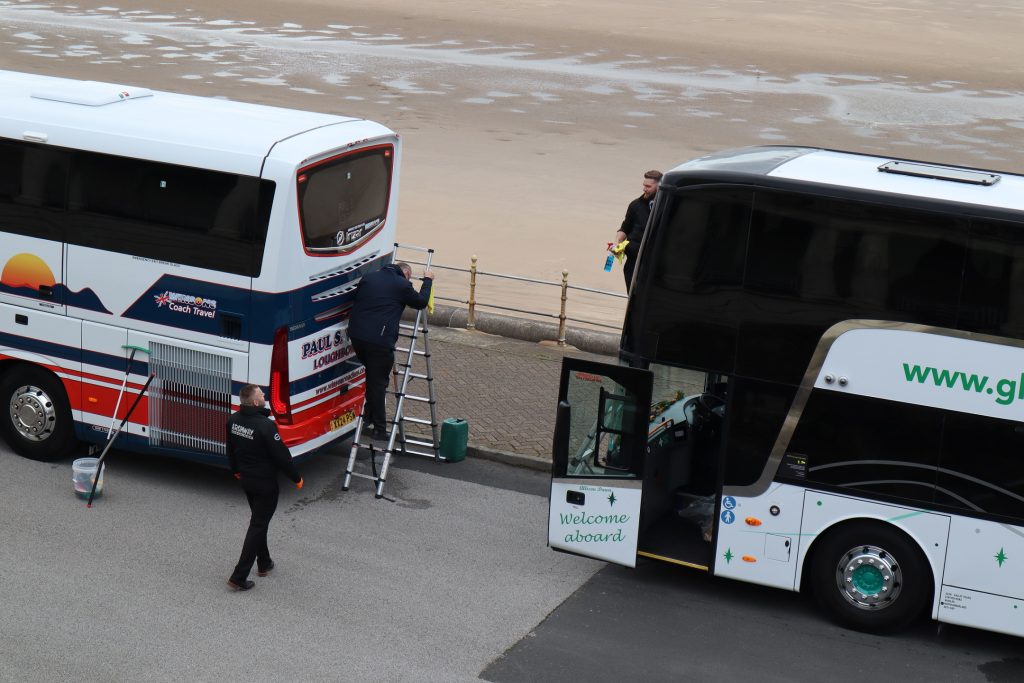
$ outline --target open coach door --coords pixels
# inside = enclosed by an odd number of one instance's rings
[[[651,371],[570,358],[565,358],[562,365],[553,448],[553,464],[549,514],[549,545],[554,549],[635,567],[641,506],[642,470],[647,439],[652,387]]]

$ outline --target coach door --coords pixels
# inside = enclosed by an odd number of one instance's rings
[[[553,451],[553,467],[549,515],[549,545],[555,549],[635,567],[642,495],[644,454],[646,449],[652,380],[650,371],[567,358],[563,360]]]

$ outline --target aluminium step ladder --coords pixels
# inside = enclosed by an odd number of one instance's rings
[[[439,440],[436,398],[431,365],[428,334],[427,311],[425,307],[417,311],[413,323],[399,322],[399,341],[405,340],[407,347],[395,346],[395,363],[392,370],[392,391],[386,392],[395,399],[394,419],[388,420],[387,438],[383,445],[363,436],[365,399],[358,418],[342,487],[347,492],[353,477],[374,481],[376,499],[381,498],[391,460],[397,452],[407,455],[419,455],[441,461]],[[369,452],[370,474],[354,471],[360,448]],[[396,251],[400,248],[427,253],[425,268],[430,268],[434,250],[395,243]],[[429,417],[409,415],[407,401],[429,408]],[[426,395],[416,395],[409,391],[414,382],[426,384]],[[378,473],[376,459],[378,452],[384,456]]]

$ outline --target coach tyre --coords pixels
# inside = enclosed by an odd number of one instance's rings
[[[48,371],[30,365],[17,365],[7,370],[0,380],[0,398],[8,408],[0,422],[9,445],[20,455],[34,460],[49,461],[58,459],[70,453],[75,441],[70,406],[63,386],[58,378]]]
[[[921,614],[932,593],[932,579],[928,562],[917,545],[899,529],[880,522],[865,521],[848,523],[827,533],[814,553],[812,565],[812,586],[819,605],[839,624],[860,631],[880,633],[896,630],[908,624]]]

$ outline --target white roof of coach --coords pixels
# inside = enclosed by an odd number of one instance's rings
[[[275,143],[312,129],[347,123],[339,133],[338,146],[380,134],[380,125],[359,119],[206,97],[191,96],[114,84],[41,76],[0,70],[0,137],[43,142],[49,145],[101,152],[258,176],[264,158]]]
[[[879,167],[894,160],[888,158],[824,150],[814,150],[782,163],[769,172],[769,176],[910,196],[929,198],[1024,211],[1024,176],[979,170],[978,173],[989,173],[1000,178],[993,185],[985,185],[879,171]],[[931,166],[937,169],[950,169],[945,166],[920,162],[923,166]]]

